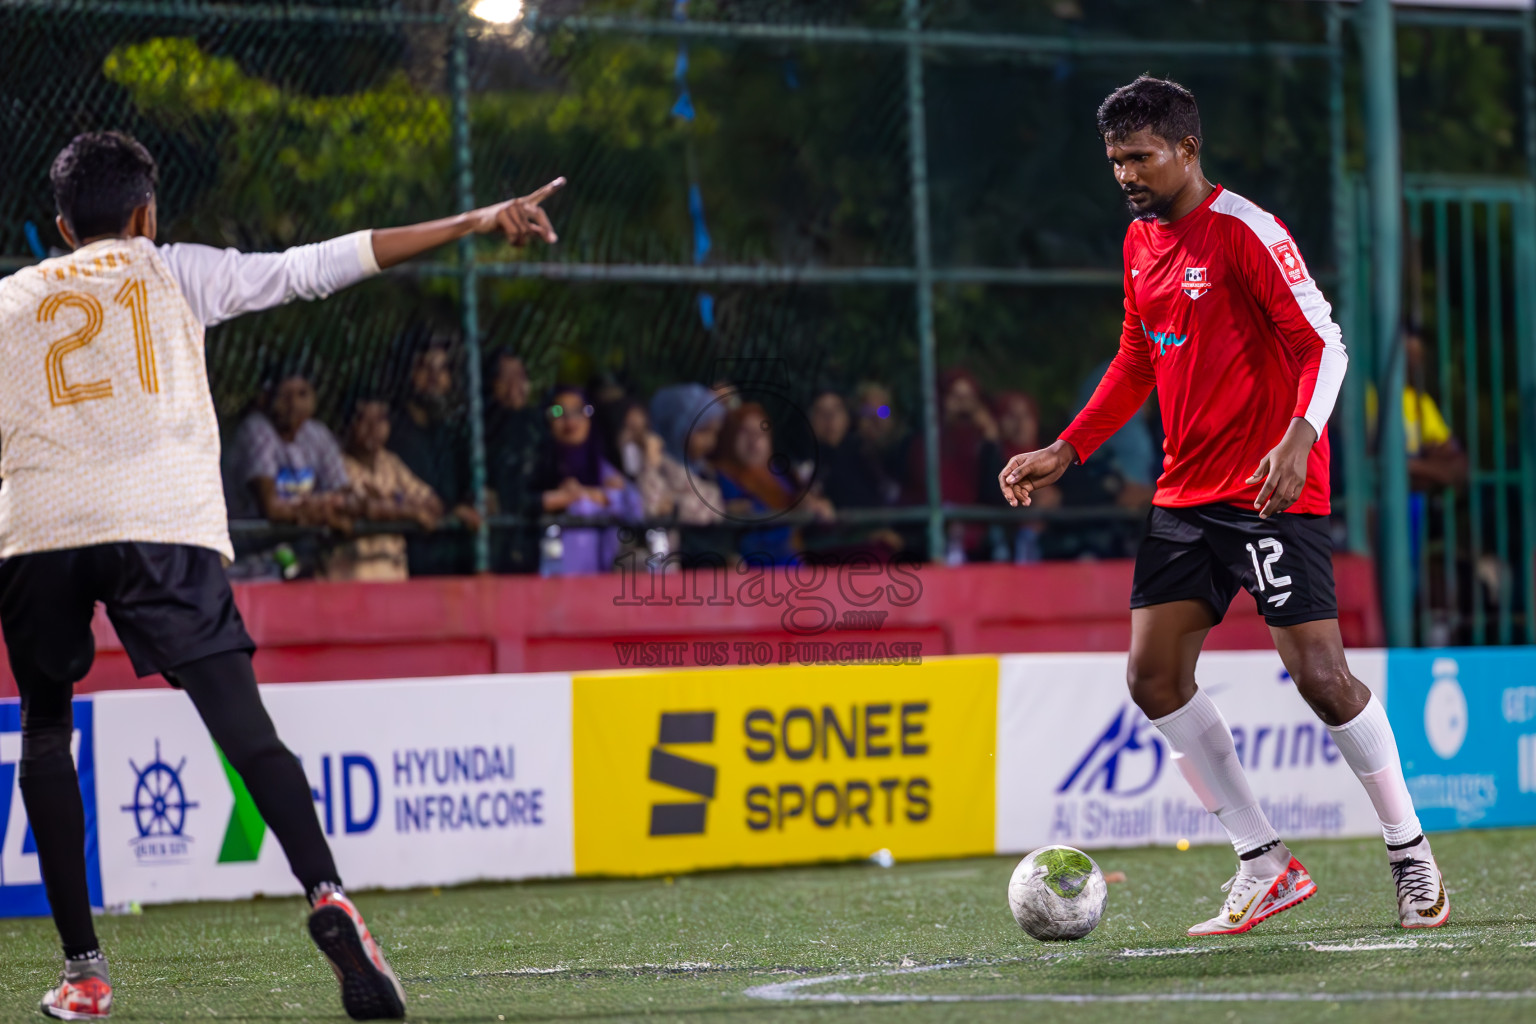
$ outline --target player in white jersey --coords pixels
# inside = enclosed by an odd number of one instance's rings
[[[139,676],[160,673],[190,696],[222,752],[241,777],[310,900],[309,932],[340,981],[344,1008],[355,1019],[396,1019],[405,1015],[404,993],[342,886],[299,762],[278,738],[259,697],[251,662],[254,645],[243,625],[222,567],[232,555],[219,470],[219,432],[205,370],[204,327],[299,298],[317,299],[453,239],[501,230],[513,245],[557,238],[539,203],[565,182],[560,178],[528,196],[415,226],[360,232],[278,253],[249,254],[194,245],[156,245],[156,162],[138,141],[116,132],[78,135],[59,155],[51,170],[61,235],[73,251],[0,280],[0,618],[21,701],[22,741],[19,782],[65,959],[61,981],[41,1002],[43,1014],[73,1021],[106,1018],[111,1008],[111,983],[93,925],[86,879],[84,813],[71,751],[71,690],[93,663],[93,605],[102,601]]]

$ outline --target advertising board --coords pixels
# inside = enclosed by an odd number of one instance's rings
[[[1411,793],[1423,825],[1429,830],[1536,824],[1536,651],[1518,648],[1395,650],[1388,655],[1393,698],[1388,710]]]
[[[265,686],[261,693],[280,735],[300,761],[344,884],[354,888],[435,885],[477,880],[569,875],[572,871],[572,834],[569,676],[555,674]],[[185,695],[169,690],[107,692],[94,696],[97,729],[96,766],[102,881],[110,901],[158,902],[298,893],[283,853],[238,776],[222,757]]]
[[[920,664],[743,668],[576,676],[573,682],[577,873],[639,875],[700,868],[847,860],[888,848],[898,860],[991,853],[994,800],[991,755],[996,728],[997,661],[988,657],[929,659]]]
[[[1022,852],[1055,842],[1085,848],[1170,843],[1187,838],[1191,843],[1228,841],[1215,817],[1203,809],[1173,764],[1165,741],[1128,696],[1125,654],[1006,655],[999,659],[996,852]],[[1262,807],[1281,835],[1289,839],[1376,835],[1380,826],[1369,801],[1323,725],[1295,689],[1275,652],[1207,652],[1200,657],[1196,681],[1216,702],[1233,731],[1236,749]],[[1385,660],[1380,651],[1350,651],[1350,667],[1378,696],[1385,692]]]

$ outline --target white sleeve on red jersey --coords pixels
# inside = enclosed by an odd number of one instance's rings
[[[321,299],[380,271],[372,246],[372,230],[364,230],[313,244],[298,246],[276,253],[249,253],[194,244],[171,244],[156,248],[196,316],[207,327],[247,313],[279,306],[298,298]]]
[[[1235,233],[1241,241],[1234,249],[1235,262],[1275,324],[1304,365],[1295,415],[1304,417],[1320,437],[1334,407],[1349,362],[1340,329],[1331,317],[1331,307],[1308,272],[1295,241],[1282,223],[1271,214],[1236,193],[1226,190],[1212,204],[1212,211],[1236,218],[1247,230]]]

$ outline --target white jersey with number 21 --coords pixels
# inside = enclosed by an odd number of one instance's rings
[[[117,542],[155,542],[206,547],[232,558],[220,469],[220,438],[204,357],[204,328],[242,313],[276,306],[296,298],[321,298],[378,270],[368,231],[276,253],[248,254],[196,245],[157,246],[147,238],[105,239],[16,272],[0,284],[0,557]]]

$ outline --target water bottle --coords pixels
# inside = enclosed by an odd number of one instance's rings
[[[645,536],[651,559],[654,559],[658,563],[665,560],[670,554],[670,541],[667,530],[660,528],[647,529]]]
[[[959,566],[965,564],[966,558],[963,540],[964,532],[963,526],[959,529],[951,528],[948,533],[948,540],[945,558],[945,563],[949,566]]]
[[[1042,554],[1038,532],[1025,527],[1019,529],[1017,537],[1015,555],[1014,560],[1016,564],[1032,564],[1042,561]]]
[[[1012,552],[1008,540],[1006,528],[999,524],[994,523],[989,526],[988,533],[988,539],[991,546],[991,562],[996,563],[1006,563],[1011,561]]]
[[[302,569],[297,554],[291,545],[282,542],[273,550],[272,557],[281,575],[284,580],[294,580]]]
[[[557,525],[550,525],[546,530],[541,544],[540,573],[542,577],[560,576],[563,571],[563,563],[564,545],[561,536],[561,528]]]

